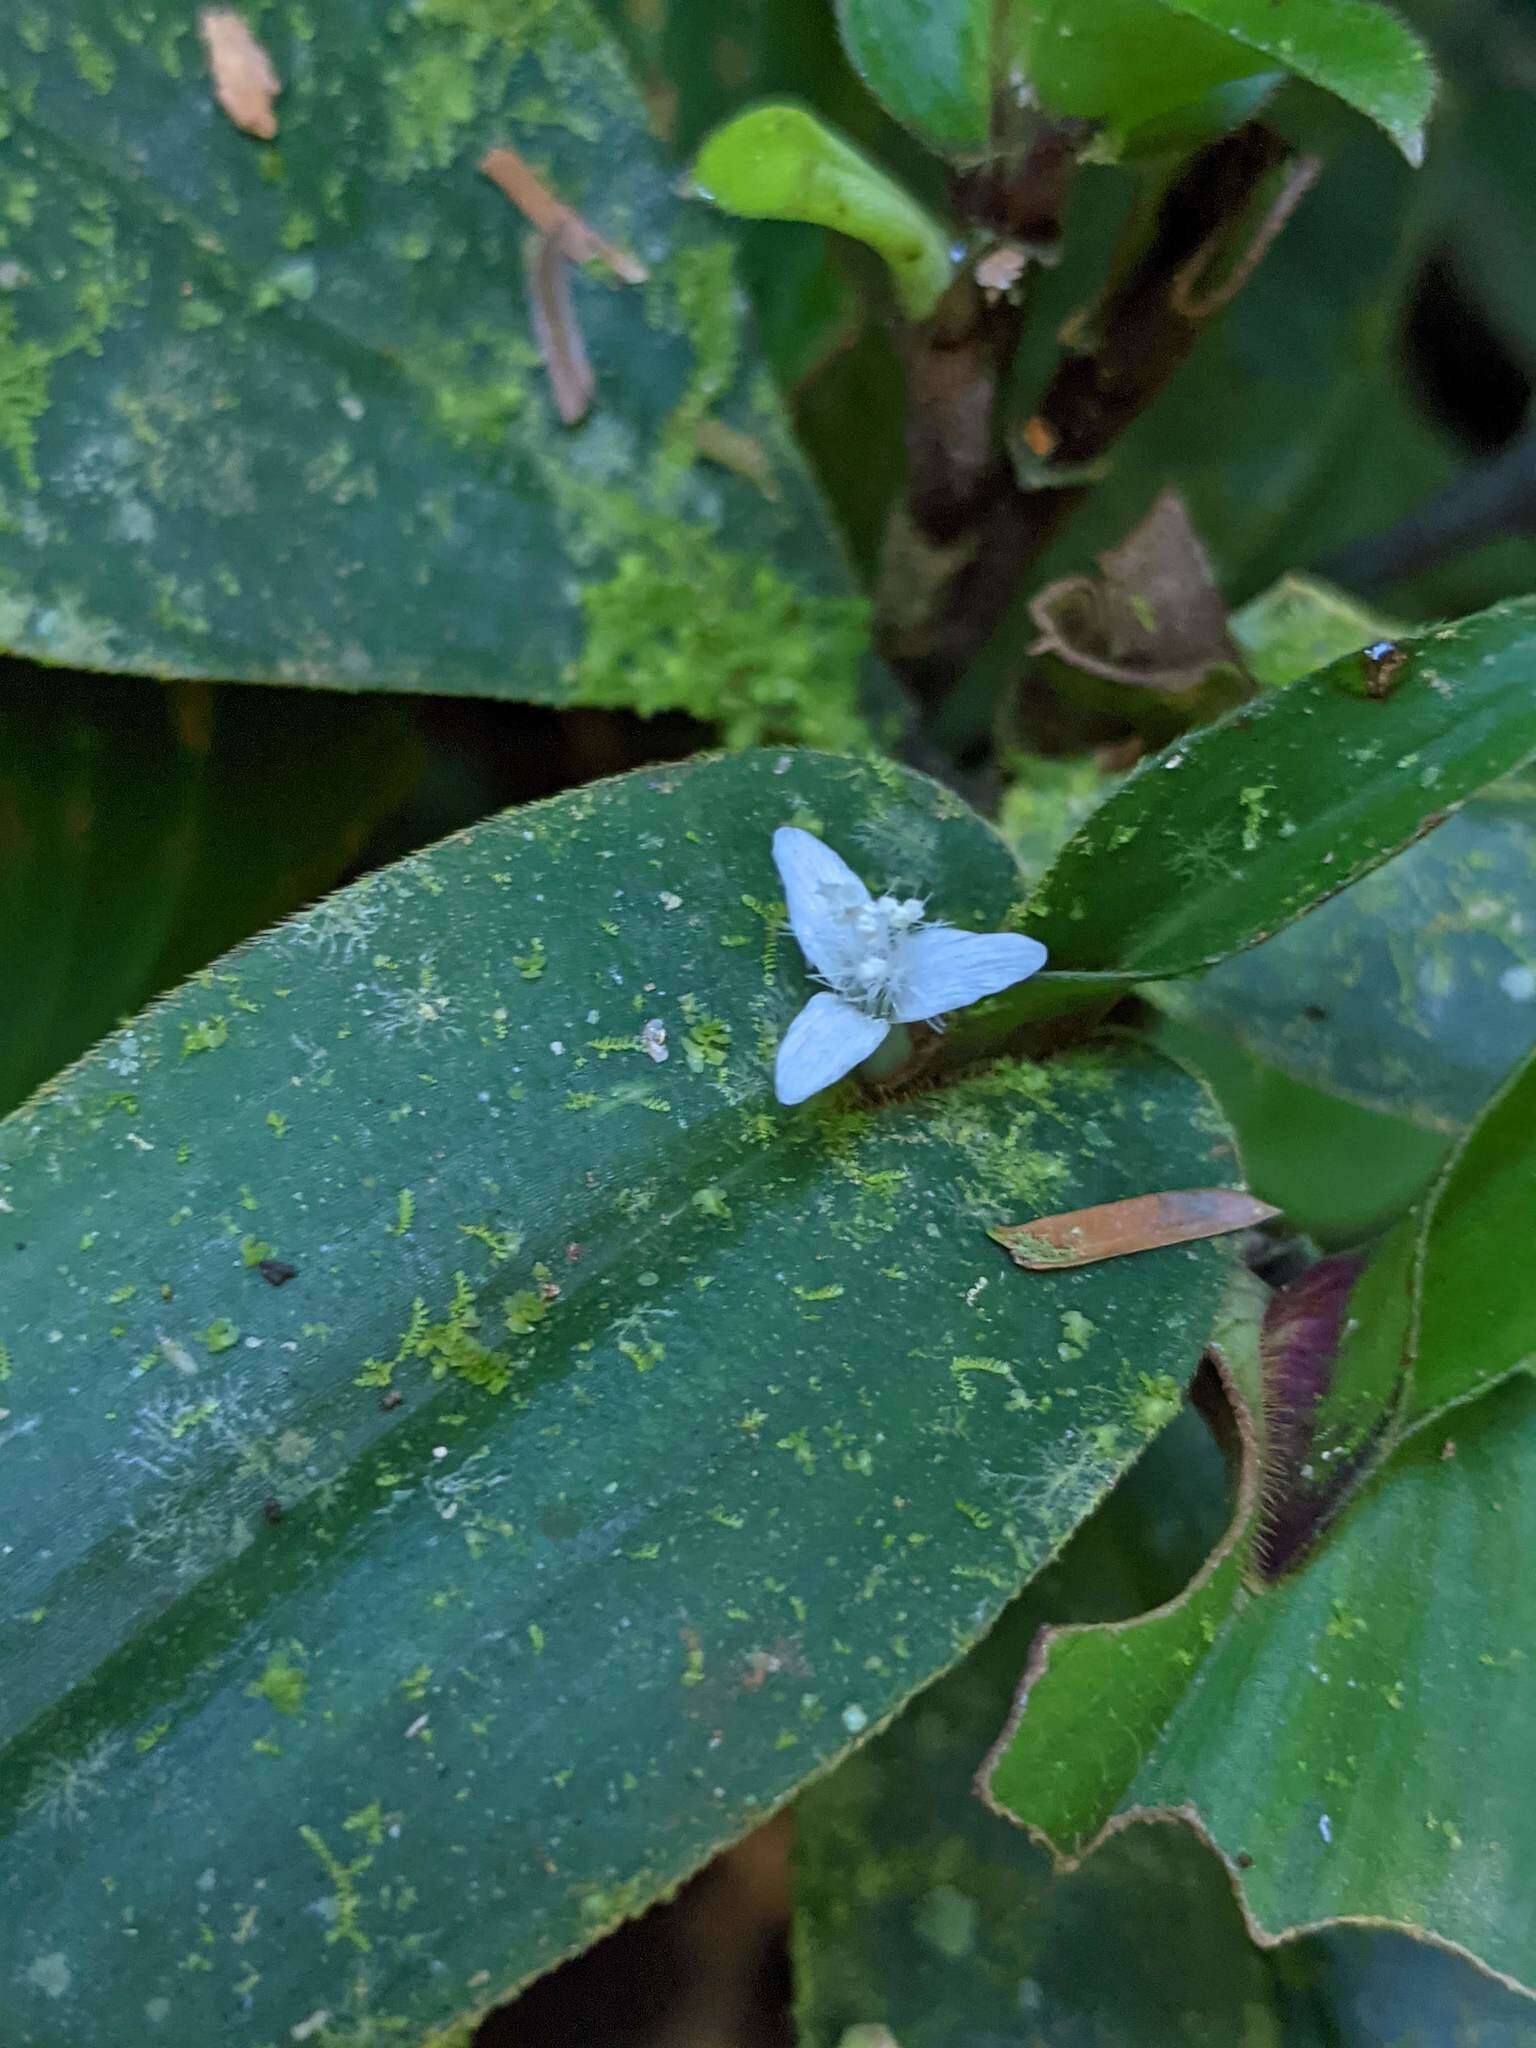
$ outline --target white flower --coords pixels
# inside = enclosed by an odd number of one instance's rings
[[[774,833],[773,852],[785,893],[790,927],[824,990],[812,997],[789,1027],[778,1049],[774,1082],[780,1103],[795,1105],[836,1082],[876,1051],[895,1025],[931,1020],[1024,980],[1040,969],[1047,957],[1045,947],[1032,938],[1010,933],[980,934],[924,922],[922,900],[875,897],[836,853],[809,832],[785,825]]]

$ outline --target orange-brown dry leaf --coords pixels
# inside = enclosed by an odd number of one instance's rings
[[[572,262],[602,261],[622,281],[637,285],[649,277],[647,266],[603,238],[543,183],[518,153],[507,146],[491,149],[478,165],[541,234],[552,239]]]
[[[269,57],[240,14],[230,10],[204,9],[199,18],[200,31],[205,47],[217,102],[233,124],[245,132],[264,140],[274,139],[277,126],[273,103],[282,86]]]
[[[1074,1267],[1170,1245],[1195,1241],[1255,1226],[1279,1215],[1279,1210],[1244,1193],[1220,1188],[1185,1190],[1141,1196],[1020,1224],[993,1228],[988,1232],[1022,1268],[1039,1271]]]

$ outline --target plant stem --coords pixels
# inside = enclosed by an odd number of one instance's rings
[[[1023,316],[1019,308],[967,306],[962,287],[983,298],[967,273],[916,338],[909,381],[909,490],[893,521],[880,607],[880,648],[931,717],[1003,620],[1033,564],[1092,487],[1091,471],[1174,376],[1209,321],[1240,289],[1317,173],[1316,159],[1294,159],[1288,143],[1260,122],[1250,122],[1194,154],[1168,183],[1152,220],[1135,223],[1095,314],[1078,326],[1025,430],[1030,458],[1018,469],[1004,443],[1000,404]],[[1255,229],[1249,221],[1257,197],[1289,161],[1290,172]]]

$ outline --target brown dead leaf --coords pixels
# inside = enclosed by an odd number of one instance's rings
[[[542,235],[552,239],[572,262],[602,261],[620,280],[634,285],[645,282],[650,273],[643,263],[606,240],[549,189],[517,152],[505,146],[491,149],[481,161],[478,169],[491,179]]]
[[[1230,1233],[1271,1220],[1281,1212],[1245,1193],[1216,1188],[1174,1191],[1137,1197],[1020,1224],[989,1229],[988,1234],[1006,1249],[1017,1264],[1032,1271],[1058,1270]]]
[[[589,412],[595,390],[595,381],[570,291],[568,258],[558,238],[552,233],[530,233],[524,240],[524,263],[529,286],[534,337],[549,376],[556,408],[563,423],[576,426]]]
[[[272,103],[282,86],[268,55],[240,14],[230,10],[204,9],[198,19],[218,104],[236,128],[266,141],[274,138],[278,127]]]
[[[1233,702],[1246,696],[1240,655],[1228,632],[1226,608],[1209,560],[1180,495],[1166,490],[1124,542],[1099,556],[1099,577],[1074,576],[1049,585],[1031,601],[1030,614],[1041,635],[1030,652],[1055,654],[1076,669],[1107,681],[1176,696],[1199,688],[1218,673],[1231,679]]]

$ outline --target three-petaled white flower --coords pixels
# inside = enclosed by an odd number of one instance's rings
[[[894,1026],[936,1018],[1024,980],[1045,964],[1046,948],[1034,939],[1011,933],[980,934],[924,921],[924,901],[875,896],[832,849],[806,830],[785,826],[774,833],[773,852],[785,893],[790,927],[817,978],[827,985],[795,1017],[779,1046],[774,1074],[778,1101],[792,1106],[833,1084],[876,1051]]]

